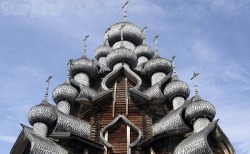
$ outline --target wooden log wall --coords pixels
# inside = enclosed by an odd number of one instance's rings
[[[150,116],[144,111],[144,107],[130,98],[128,90],[133,87],[133,83],[128,80],[124,75],[120,75],[109,87],[113,92],[113,98],[109,98],[99,103],[99,105],[94,107],[82,107],[78,115],[78,117],[84,120],[90,121],[92,125],[92,130],[90,138],[95,141],[101,142],[99,136],[100,130],[111,122],[120,114],[124,115],[143,132],[143,137],[147,137],[151,136],[151,132],[152,120]],[[128,144],[133,142],[137,139],[138,135],[134,130],[130,129],[130,135],[127,135],[127,125],[123,122],[119,123],[114,126],[111,130],[108,130],[107,137],[108,142],[112,144],[112,149],[108,149],[108,153],[113,154],[113,153],[120,154],[127,154],[127,150]],[[131,153],[139,153],[132,150]],[[127,137],[131,137],[128,142]]]

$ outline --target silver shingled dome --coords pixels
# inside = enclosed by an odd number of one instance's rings
[[[99,46],[96,50],[95,52],[95,56],[96,60],[99,60],[100,57],[105,57],[113,50],[110,46],[106,45],[101,45],[103,46]]]
[[[155,73],[160,72],[164,72],[162,73],[168,74],[172,72],[173,70],[171,62],[169,60],[162,58],[154,58],[156,59],[152,59],[147,62],[144,67],[145,74],[149,76],[150,77]]]
[[[113,50],[107,57],[106,62],[107,66],[111,69],[113,69],[113,66],[117,63],[122,62],[126,63],[130,65],[131,69],[134,69],[137,65],[137,57],[133,51],[126,48],[120,48]]]
[[[180,96],[186,99],[189,97],[190,91],[189,87],[188,86],[185,82],[179,80],[177,76],[175,74],[172,78],[171,82],[167,84],[164,90],[164,94],[169,101],[172,101],[170,100],[177,96]]]
[[[98,69],[95,63],[92,61],[84,57],[81,58],[77,59],[76,59],[72,61],[71,70],[71,72],[72,76],[76,75],[78,73],[83,72],[88,74],[90,78],[94,77],[98,72]]]
[[[66,82],[58,86],[54,89],[52,93],[52,97],[55,103],[57,103],[63,100],[66,101],[66,100],[70,103],[74,103],[76,96],[77,98],[78,93],[77,89],[70,84],[69,81],[66,81]]]
[[[123,45],[124,47],[133,51],[136,47],[134,44],[128,41],[124,41],[123,39],[122,43],[123,41]],[[115,43],[112,48],[115,49],[122,47],[121,45],[121,41],[119,41]]]
[[[129,22],[120,22],[111,26],[109,32],[105,34],[104,38],[108,38],[108,41],[110,46],[113,46],[116,42],[121,41],[121,32],[119,30],[122,24],[126,26],[123,28],[123,39],[131,42],[137,46],[142,44],[144,37],[144,36],[140,28],[133,24]],[[109,37],[106,36],[109,35]]]
[[[216,112],[216,110],[214,106],[209,102],[202,99],[201,98],[199,95],[196,95],[194,98],[192,103],[186,108],[185,113],[185,117],[189,122],[191,125],[197,118],[201,117],[205,117],[212,121],[215,116]]]
[[[148,58],[148,59],[152,59],[154,55],[154,53],[153,49],[149,46],[145,44],[144,44],[137,46],[134,51],[137,56],[137,57],[144,56]]]
[[[57,116],[53,108],[53,106],[47,103],[43,103],[42,101],[42,103],[33,107],[29,110],[28,116],[28,120],[31,125],[32,125],[37,122],[41,122],[47,124],[49,126],[50,126],[56,122],[57,118]]]

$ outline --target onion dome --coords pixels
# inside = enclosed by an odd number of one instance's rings
[[[137,57],[133,51],[125,48],[120,48],[113,50],[107,57],[106,61],[107,65],[110,69],[113,69],[113,67],[116,63],[123,62],[124,62],[130,65],[131,69],[134,69],[137,65]]]
[[[96,61],[97,59],[98,61],[100,57],[106,57],[113,49],[109,46],[105,45],[101,45],[103,46],[100,46],[96,49],[95,54]]]
[[[120,22],[113,25],[108,29],[110,29],[108,34],[106,33],[104,37],[104,38],[108,38],[108,39],[110,46],[113,46],[116,42],[121,41],[121,34],[119,30],[122,25],[125,25],[123,32],[123,36],[124,40],[129,41],[136,45],[137,46],[142,44],[144,37],[143,33],[142,33],[140,28],[133,24],[129,22]],[[109,37],[105,36],[108,35]]]
[[[169,101],[172,101],[170,100],[177,96],[180,96],[186,99],[189,97],[190,91],[189,87],[188,86],[185,82],[179,80],[177,76],[178,75],[174,75],[172,78],[171,82],[167,84],[164,90],[164,94]]]
[[[154,53],[153,49],[149,46],[145,44],[143,44],[138,46],[137,46],[134,51],[134,53],[138,56],[136,57],[144,56],[148,58],[148,59],[152,59],[154,55]]]
[[[52,105],[48,104],[48,102],[44,100],[42,103],[31,108],[28,114],[28,119],[30,124],[32,125],[37,122],[41,122],[47,124],[49,126],[53,125],[56,121],[57,120],[57,116],[55,112],[55,110],[54,110]]]
[[[88,74],[90,78],[94,77],[98,72],[98,69],[95,63],[92,61],[88,59],[83,56],[83,57],[72,61],[71,70],[72,76],[76,75],[78,73],[83,72]]]
[[[116,42],[113,46],[112,48],[115,49],[119,48],[124,46],[126,48],[132,50],[132,51],[136,48],[134,44],[128,41],[124,41],[124,39],[122,42],[123,46],[121,46],[121,41]]]
[[[52,97],[55,103],[57,103],[63,100],[67,100],[68,102],[73,103],[78,94],[78,92],[76,88],[71,85],[68,79],[64,83],[58,86],[54,89],[52,93]]]
[[[154,73],[161,72],[168,74],[172,72],[173,70],[171,63],[169,60],[162,58],[154,58],[156,59],[152,59],[147,62],[144,67],[145,69],[144,68],[145,74],[147,74],[150,78]]]
[[[189,122],[191,125],[197,118],[202,117],[203,117],[207,118],[212,121],[215,116],[216,112],[216,110],[214,106],[210,103],[208,101],[202,100],[200,96],[198,95],[196,95],[193,100],[193,103],[192,103],[186,108],[185,113],[185,117]]]

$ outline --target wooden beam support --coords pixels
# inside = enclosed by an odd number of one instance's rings
[[[105,132],[105,136],[104,137],[107,142],[108,140],[108,132],[109,131]],[[104,146],[105,152],[103,153],[108,154],[108,151],[106,146]]]
[[[131,126],[127,125],[127,154],[131,154],[130,141],[130,134],[131,130],[130,132],[130,127]]]
[[[125,77],[125,88],[126,102],[126,116],[128,116],[128,109],[129,103],[128,90],[128,84],[127,77]]]
[[[114,119],[115,113],[115,107],[116,99],[117,85],[117,79],[115,82],[114,89],[113,102],[112,116]]]

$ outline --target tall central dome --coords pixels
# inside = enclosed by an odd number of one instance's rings
[[[141,45],[143,42],[144,36],[141,29],[139,27],[132,23],[128,22],[121,22],[117,23],[108,28],[107,33],[106,32],[104,38],[108,38],[109,45],[112,46],[116,43],[120,41],[121,41],[121,33],[119,29],[120,29],[123,24],[124,26],[123,31],[123,35],[124,41],[129,41],[127,42],[131,43],[136,46]]]

